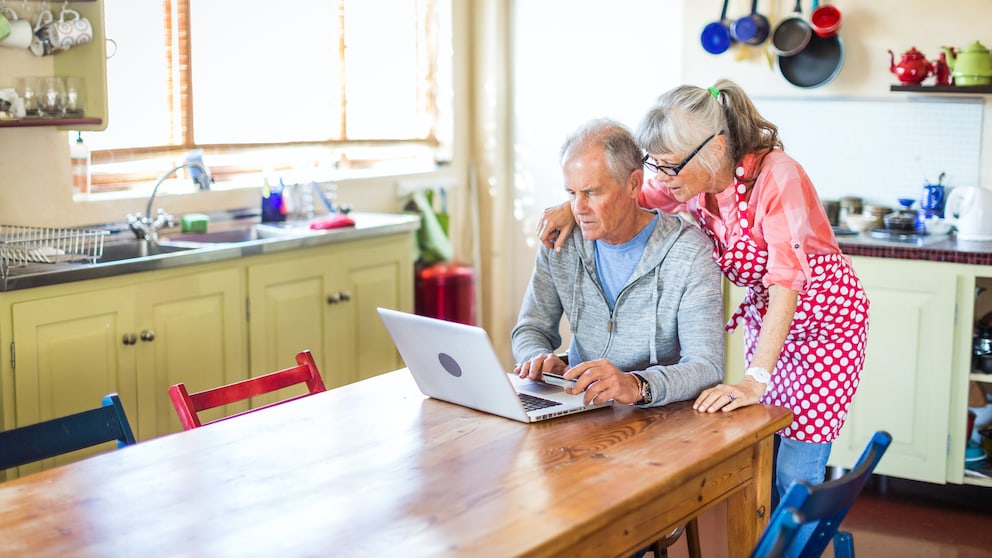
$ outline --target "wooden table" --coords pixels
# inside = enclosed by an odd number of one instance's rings
[[[423,397],[405,369],[196,430],[171,435],[0,484],[0,556],[152,557],[157,556],[358,556],[370,558],[398,555],[417,557],[460,556],[627,556],[723,499],[727,501],[729,556],[747,556],[768,519],[773,433],[791,422],[789,410],[755,405],[732,413],[700,414],[685,402],[650,411],[620,405],[530,426]]]

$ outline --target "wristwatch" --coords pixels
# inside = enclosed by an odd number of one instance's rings
[[[651,402],[653,396],[650,384],[646,381],[644,377],[636,373],[632,373],[640,382],[640,392],[641,398],[638,404],[646,404]]]
[[[745,371],[745,376],[751,376],[757,381],[766,385],[770,384],[771,379],[771,375],[766,369],[759,367],[750,367]]]

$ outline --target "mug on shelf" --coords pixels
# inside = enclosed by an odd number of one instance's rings
[[[8,36],[0,41],[0,46],[11,48],[25,49],[30,46],[33,36],[33,30],[30,22],[25,19],[20,19],[15,11],[9,7],[3,6],[0,11],[10,23],[10,32]]]
[[[93,36],[92,25],[88,19],[80,16],[79,12],[65,7],[60,13],[59,19],[54,21],[50,10],[43,10],[39,15],[30,49],[36,56],[44,56],[56,54],[91,41]],[[66,19],[67,14],[73,17]]]

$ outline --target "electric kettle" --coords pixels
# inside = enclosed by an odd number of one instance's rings
[[[945,205],[945,220],[957,228],[957,239],[961,240],[982,241],[992,240],[992,190],[976,187],[955,187],[948,196]]]

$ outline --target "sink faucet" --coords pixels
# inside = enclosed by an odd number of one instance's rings
[[[166,226],[175,226],[175,217],[167,213],[163,209],[159,208],[154,221],[152,217],[152,206],[158,189],[163,182],[174,173],[183,168],[188,167],[199,170],[203,175],[197,181],[200,190],[207,190],[212,181],[208,169],[201,163],[194,161],[186,161],[173,167],[164,173],[158,178],[148,199],[144,216],[139,213],[131,214],[127,216],[129,228],[140,239],[156,242],[158,238],[157,231]]]

